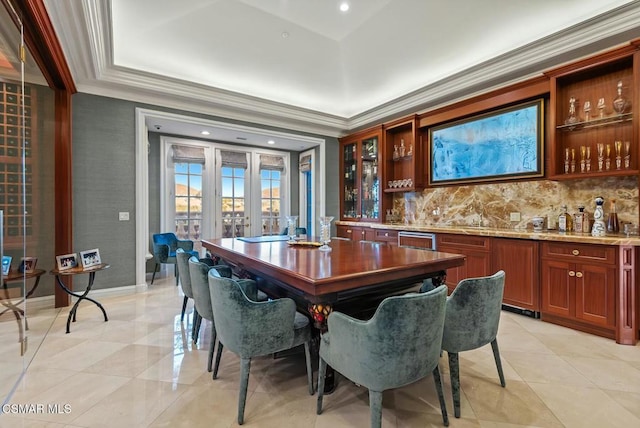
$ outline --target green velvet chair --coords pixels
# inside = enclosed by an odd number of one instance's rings
[[[441,351],[441,345],[444,322],[447,290],[444,285],[425,293],[410,293],[400,296],[394,296],[384,299],[371,319],[367,321],[358,320],[339,312],[332,312],[328,318],[328,331],[320,337],[320,364],[318,376],[318,389],[317,414],[322,413],[324,381],[327,365],[355,383],[368,388],[371,417],[371,427],[380,427],[382,415],[382,397],[383,391],[404,386],[417,381],[431,374],[433,375],[440,403],[444,425],[448,427],[448,419],[438,363]]]
[[[211,373],[216,339],[216,329],[214,321],[210,295],[209,291],[208,274],[209,270],[214,269],[221,276],[231,277],[231,269],[225,265],[219,265],[211,266],[207,263],[201,261],[193,255],[188,261],[188,265],[195,309],[198,315],[198,320],[194,320],[194,342],[197,341],[198,332],[200,329],[202,318],[211,321],[210,327],[211,339],[209,350],[207,370]],[[242,280],[249,292],[252,287],[257,291],[254,281],[247,280]]]
[[[181,248],[176,249],[176,264],[179,274],[179,281],[183,291],[184,296],[181,314],[181,323],[184,319],[189,299],[193,299],[193,294],[188,261],[193,256],[191,252],[186,252]],[[201,318],[194,306],[194,313],[192,327],[192,340],[196,343],[198,339],[198,335]],[[204,258],[200,258],[199,261],[213,267],[216,263],[209,256]],[[230,275],[230,269],[223,272]]]
[[[241,426],[244,421],[244,412],[252,357],[267,355],[304,345],[306,361],[308,388],[310,395],[314,392],[310,354],[311,332],[309,319],[296,311],[294,300],[286,298],[257,302],[250,298],[238,281],[220,276],[214,269],[209,274],[209,288],[219,342],[214,373],[214,378],[216,377],[223,346],[238,355],[241,361],[240,385],[237,420]]]
[[[153,253],[155,261],[155,265],[151,281],[152,285],[157,271],[161,264],[173,264],[175,269],[176,285],[177,287],[179,280],[179,272],[177,266],[176,252],[178,248],[181,248],[192,255],[196,256],[198,255],[197,251],[193,250],[194,245],[193,241],[187,240],[179,240],[173,232],[166,233],[154,234],[152,238],[153,240]]]
[[[478,348],[490,343],[492,347],[494,357],[502,388],[506,385],[503,373],[496,336],[498,331],[504,287],[505,277],[505,271],[499,271],[492,276],[463,279],[447,299],[445,321],[442,344],[442,349],[447,351],[449,363],[455,417],[460,418],[460,385],[458,353]]]

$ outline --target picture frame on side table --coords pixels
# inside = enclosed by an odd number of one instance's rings
[[[12,259],[12,257],[6,255],[2,257],[2,275],[8,275],[10,271]]]
[[[80,252],[80,256],[83,269],[101,264],[101,260],[99,252],[99,249],[95,248],[97,249],[88,250]]]
[[[60,271],[67,270],[78,266],[78,261],[76,252],[71,254],[61,255],[56,256],[57,265],[57,269]]]
[[[494,110],[463,119],[442,124],[429,129],[429,139],[428,146],[430,167],[429,184],[434,185],[473,183],[526,178],[544,177],[544,99],[537,99],[532,101]]]
[[[21,260],[18,270],[18,272],[23,273],[34,273],[38,259],[35,257],[23,257]]]

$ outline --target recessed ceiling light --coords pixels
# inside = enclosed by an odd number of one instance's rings
[[[270,139],[267,143],[267,144],[272,145],[276,144],[275,143],[275,141],[271,140]]]
[[[288,38],[290,34],[287,32],[285,31],[281,33],[281,37],[286,39],[287,38]]]
[[[201,131],[201,135],[210,135],[210,132],[205,130],[203,131]]]
[[[348,3],[346,2],[342,2],[339,7],[341,12],[346,12],[348,11],[350,7]]]

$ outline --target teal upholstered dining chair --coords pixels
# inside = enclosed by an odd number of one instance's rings
[[[216,377],[223,346],[238,355],[241,361],[240,385],[237,420],[241,426],[244,421],[244,412],[252,357],[267,355],[304,345],[306,360],[307,377],[309,393],[312,395],[314,391],[310,354],[311,332],[309,319],[296,311],[294,300],[286,298],[257,302],[250,298],[238,281],[220,276],[214,269],[209,274],[209,288],[219,342],[213,376]]]
[[[455,417],[460,417],[460,382],[458,353],[478,348],[490,343],[492,347],[494,357],[502,388],[506,386],[501,363],[497,339],[505,279],[505,271],[499,271],[491,276],[465,279],[461,281],[447,299],[445,321],[442,344],[442,349],[447,351],[449,363]]]
[[[193,255],[188,261],[188,265],[194,301],[195,309],[198,315],[198,320],[194,320],[194,342],[196,342],[201,323],[202,318],[211,321],[210,325],[211,341],[209,349],[207,369],[210,373],[212,370],[213,357],[216,338],[216,329],[214,321],[208,282],[208,274],[209,270],[214,269],[220,276],[231,277],[231,269],[225,265],[219,265],[211,266],[207,263],[201,261]],[[250,280],[244,280],[247,287],[251,288]],[[251,281],[256,290],[255,282]]]
[[[194,299],[189,268],[189,258],[194,257],[191,253],[185,252],[182,248],[178,248],[176,252],[176,264],[179,274],[179,281],[183,291],[184,296],[181,314],[181,323],[184,319],[189,299]],[[194,313],[192,327],[192,340],[197,343],[199,329],[201,318],[194,307]],[[209,266],[215,265],[215,262],[209,256],[204,258],[200,258],[199,261]],[[224,272],[230,276],[231,269],[226,266]]]
[[[156,274],[161,264],[174,264],[176,282],[176,286],[178,285],[179,277],[179,271],[177,267],[176,250],[180,248],[194,256],[198,256],[198,252],[193,250],[194,245],[193,241],[187,240],[179,240],[174,233],[168,233],[153,234],[153,253],[155,260],[155,264],[151,282],[152,285]]]
[[[448,419],[438,364],[440,355],[445,313],[446,285],[425,293],[410,293],[400,296],[394,296],[384,299],[370,320],[362,321],[335,311],[328,316],[328,331],[320,337],[320,364],[318,376],[318,390],[317,413],[321,415],[323,400],[324,378],[328,365],[355,383],[369,388],[371,427],[380,427],[382,415],[382,394],[385,390],[405,386],[433,374],[440,403],[444,425],[448,426]]]

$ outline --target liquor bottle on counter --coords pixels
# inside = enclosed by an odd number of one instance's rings
[[[573,220],[570,214],[568,213],[566,204],[561,206],[562,211],[558,218],[558,231],[562,232],[573,231]]]
[[[607,222],[607,233],[619,233],[619,223],[617,215],[616,208],[615,199],[611,199],[611,206]]]
[[[551,204],[549,213],[547,215],[547,230],[555,230],[556,226],[557,218],[554,212],[554,206],[552,205]]]
[[[598,196],[595,200],[596,205],[593,216],[594,220],[593,225],[591,231],[592,236],[604,236],[606,232],[606,225],[603,219],[604,215],[603,206],[604,202],[604,198]]]
[[[582,233],[583,231],[584,208],[584,206],[580,205],[579,207],[578,205],[578,213],[574,213],[574,226],[573,230],[577,233]]]
[[[585,233],[590,233],[591,229],[590,227],[591,223],[590,224],[589,214],[587,211],[583,211],[583,219],[582,232]]]

